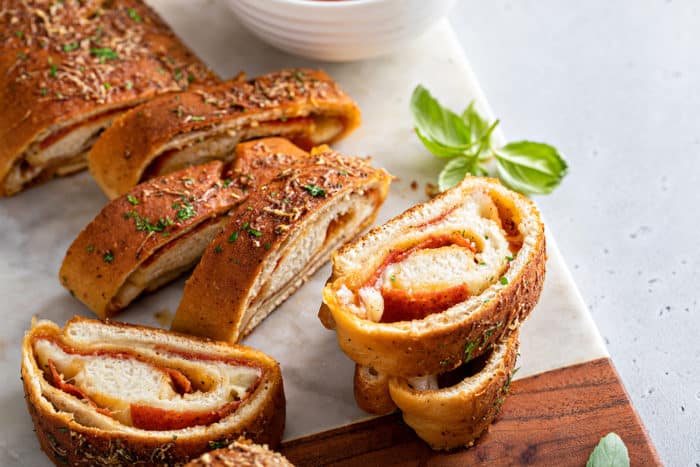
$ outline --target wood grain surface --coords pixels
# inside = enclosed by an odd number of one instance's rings
[[[413,433],[401,420],[400,413],[381,417],[287,442],[282,445],[282,451],[296,466],[372,466],[395,465],[412,466],[517,465],[584,466],[591,452],[601,437],[612,431],[620,435],[628,448],[632,466],[650,466],[662,464],[609,358],[593,361],[548,372],[514,382],[501,414],[488,433],[481,437],[475,447],[447,452],[434,452]]]

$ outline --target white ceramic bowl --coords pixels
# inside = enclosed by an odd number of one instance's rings
[[[398,49],[424,32],[427,28],[446,15],[455,0],[346,0],[332,1],[310,0],[225,0],[244,26],[264,41],[280,49],[298,55],[319,60],[332,61],[350,61],[373,57],[391,52]]]

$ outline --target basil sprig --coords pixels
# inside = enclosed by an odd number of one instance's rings
[[[410,105],[414,120],[415,133],[429,151],[438,157],[449,159],[439,175],[438,188],[443,191],[457,184],[468,174],[479,176],[488,175],[486,164],[495,159],[496,175],[511,189],[526,194],[547,194],[552,192],[560,183],[567,172],[567,163],[555,148],[547,144],[528,141],[513,142],[501,147],[494,147],[491,136],[499,121],[497,120],[491,124],[478,113],[473,102],[459,115],[441,105],[424,86],[419,85],[414,90]]]
[[[591,454],[586,464],[586,467],[630,467],[630,462],[627,448],[621,438],[616,433],[612,432],[601,438],[601,439]]]

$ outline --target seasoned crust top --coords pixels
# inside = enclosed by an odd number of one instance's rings
[[[345,128],[335,139],[342,137],[359,125],[360,117],[359,109],[349,96],[323,70],[287,69],[266,74],[247,81],[241,77],[223,83],[169,96],[162,96],[133,109],[116,119],[111,128],[105,132],[89,154],[90,171],[109,196],[113,196],[109,191],[125,191],[139,182],[142,173],[168,142],[180,135],[194,132],[213,133],[216,126],[226,123],[238,122],[240,127],[248,125],[254,126],[261,121],[277,119],[283,122],[288,118],[313,114],[332,115],[343,119]]]
[[[131,105],[161,93],[184,90],[192,85],[217,81],[216,77],[174,34],[155,12],[139,0],[127,0],[118,2],[65,0],[61,2],[42,0],[25,1],[15,0],[1,0],[0,5],[0,104],[3,109],[0,115],[0,179],[4,178],[14,161],[31,143],[42,139],[58,128],[72,124],[81,117]]]

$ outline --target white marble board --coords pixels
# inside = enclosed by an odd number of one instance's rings
[[[422,82],[444,103],[459,110],[475,99],[481,111],[491,114],[488,104],[449,24],[443,21],[396,55],[350,64],[319,64],[287,55],[268,47],[241,28],[222,2],[202,0],[154,0],[150,2],[197,53],[222,76],[228,77],[244,69],[250,76],[290,66],[324,67],[358,102],[363,112],[363,126],[336,147],[344,152],[370,156],[397,177],[377,222],[381,222],[426,199],[424,189],[426,182],[434,181],[442,163],[427,152],[413,134],[407,102],[415,85]],[[63,323],[75,314],[91,316],[91,312],[59,285],[57,275],[64,253],[78,232],[97,214],[107,200],[86,172],[41,186],[9,199],[0,199],[0,374],[4,381],[0,388],[0,465],[50,465],[38,446],[25,405],[20,378],[20,343],[33,315]],[[276,357],[282,367],[287,398],[287,440],[357,421],[368,416],[355,406],[352,390],[353,363],[338,349],[334,333],[324,329],[316,317],[322,286],[330,271],[328,264],[256,329],[245,343]],[[522,330],[518,378],[561,367],[609,356],[563,260],[552,235],[548,232],[548,267],[542,299]],[[184,278],[136,302],[118,319],[146,325],[166,326],[180,299]],[[419,189],[411,189],[411,181],[418,181]]]

